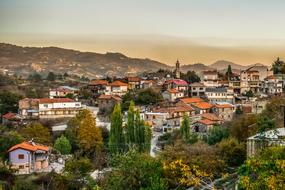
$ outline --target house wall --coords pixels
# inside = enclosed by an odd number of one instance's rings
[[[31,164],[31,155],[30,151],[29,151],[22,149],[17,149],[15,150],[14,150],[10,152],[9,153],[9,160],[11,164],[25,164],[30,162]],[[19,160],[18,155],[22,154],[24,155],[24,159],[20,159]]]

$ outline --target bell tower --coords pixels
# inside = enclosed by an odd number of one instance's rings
[[[178,59],[176,62],[176,67],[174,72],[175,76],[175,78],[180,79],[180,63]]]

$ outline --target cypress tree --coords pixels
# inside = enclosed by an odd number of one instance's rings
[[[109,147],[111,152],[114,153],[122,152],[125,148],[125,143],[123,133],[122,120],[121,107],[118,103],[114,108],[111,118],[111,125],[109,139]]]
[[[135,105],[133,101],[131,101],[130,104],[128,111],[127,129],[126,135],[127,133],[127,137],[126,139],[128,143],[132,143],[135,142],[135,113],[134,109]]]
[[[187,141],[189,139],[190,135],[190,122],[189,117],[185,114],[184,113],[182,124],[180,130],[181,135],[184,140]]]

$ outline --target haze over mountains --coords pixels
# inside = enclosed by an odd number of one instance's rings
[[[2,43],[0,43],[0,64],[1,68],[8,69],[24,75],[34,72],[48,72],[50,71],[58,73],[62,73],[66,72],[86,76],[93,78],[102,77],[107,75],[110,76],[119,76],[138,74],[147,71],[156,71],[159,69],[174,69],[171,66],[154,60],[148,59],[132,58],[120,53],[105,53],[105,54],[89,52],[82,52],[74,50],[55,47],[45,47],[41,48],[37,47],[25,47]],[[182,66],[181,70],[185,72],[189,70],[194,70],[199,74],[201,71],[215,69],[223,71],[230,65],[234,71],[245,69],[252,65],[246,66],[223,60],[220,60],[210,65],[206,65],[201,63],[183,65],[186,63],[181,62]],[[258,68],[267,70],[267,67],[259,63]]]

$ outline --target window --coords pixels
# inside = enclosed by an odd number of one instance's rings
[[[24,169],[24,165],[19,165],[19,169]]]
[[[44,108],[48,108],[48,104],[44,104],[44,106],[43,104]]]
[[[18,157],[18,159],[24,159],[24,154],[19,154]]]

